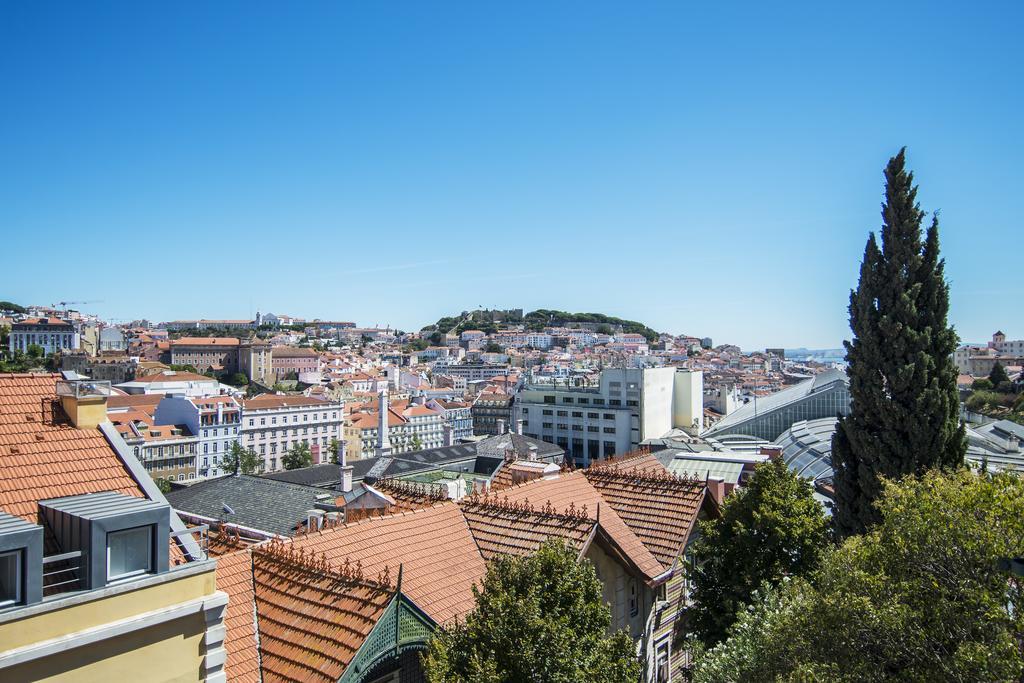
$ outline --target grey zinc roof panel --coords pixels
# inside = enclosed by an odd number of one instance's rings
[[[189,487],[172,491],[166,495],[172,506],[183,513],[189,513],[216,520],[240,525],[274,534],[291,535],[296,525],[305,519],[307,511],[314,508],[316,503],[330,502],[319,498],[325,493],[325,489],[279,481],[262,477],[244,475],[240,476],[227,476],[200,482]],[[229,506],[233,512],[226,512],[224,505]]]
[[[836,369],[831,369],[814,377],[770,395],[749,401],[721,419],[710,429],[707,435],[712,435],[724,432],[738,424],[767,412],[797,401],[809,395],[826,389],[835,382],[845,380],[846,376],[844,371]]]
[[[709,477],[720,478],[728,482],[738,483],[744,466],[743,463],[718,461],[714,460],[686,459],[674,459],[667,464],[667,469],[673,474],[678,476],[695,477],[702,480]]]
[[[38,528],[38,525],[33,524],[19,517],[8,514],[0,510],[0,534],[5,534],[13,532],[27,531]]]
[[[169,509],[167,504],[143,498],[129,496],[115,492],[100,492],[97,493],[43,500],[38,503],[42,506],[82,518],[92,520],[126,513],[146,510]]]

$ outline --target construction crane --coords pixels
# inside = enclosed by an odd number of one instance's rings
[[[84,305],[89,304],[102,303],[102,301],[96,300],[92,300],[88,301],[62,301],[57,304],[51,304],[52,307],[56,308],[58,304],[66,312],[69,305]]]

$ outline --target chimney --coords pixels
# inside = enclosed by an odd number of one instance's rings
[[[74,426],[80,429],[94,429],[100,424],[107,421],[107,399],[111,392],[110,381],[94,381],[73,371],[66,371],[62,373],[63,379],[56,381],[56,393],[59,398],[62,408]]]
[[[519,435],[523,435],[524,421],[521,419],[517,419],[515,422],[515,434]]]
[[[507,429],[506,424],[506,420],[502,419],[498,419],[496,424],[497,428],[497,434],[501,435],[506,433]]]
[[[340,466],[341,473],[340,488],[343,493],[351,492],[353,487],[353,466],[345,465]]]
[[[443,446],[452,446],[454,442],[454,432],[453,427],[449,424],[445,423],[443,426]]]
[[[379,394],[379,412],[378,435],[376,454],[379,457],[384,457],[390,455],[392,450],[388,435],[389,425],[388,426],[389,403],[386,389],[382,389]]]
[[[307,510],[307,530],[310,531],[319,530],[322,526],[325,515],[326,514],[324,510],[316,509]]]
[[[708,477],[706,481],[707,489],[718,505],[722,505],[725,495],[725,482],[723,479],[719,478]]]

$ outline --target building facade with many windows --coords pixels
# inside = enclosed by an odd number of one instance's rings
[[[264,471],[274,471],[282,469],[282,458],[286,452],[299,443],[306,443],[310,448],[313,465],[330,461],[330,447],[332,440],[342,441],[343,404],[309,397],[267,394],[243,401],[241,446],[255,451],[263,462]]]
[[[80,345],[80,336],[72,323],[58,318],[51,317],[29,319],[14,323],[11,328],[9,339],[9,350],[14,351],[27,352],[30,345],[36,345],[41,347],[45,354],[57,353],[62,351],[78,349]]]
[[[200,397],[189,397],[181,395],[167,395],[159,403],[154,414],[154,422],[158,425],[184,425],[196,436],[197,476],[201,478],[219,476],[225,473],[222,468],[224,456],[230,452],[232,444],[239,440],[241,421],[241,406],[234,397],[224,395]]]

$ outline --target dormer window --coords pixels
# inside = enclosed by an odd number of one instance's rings
[[[152,527],[148,525],[107,533],[107,572],[108,580],[115,580],[150,573],[152,569]]]
[[[0,609],[22,603],[22,550],[14,550],[0,553]]]

